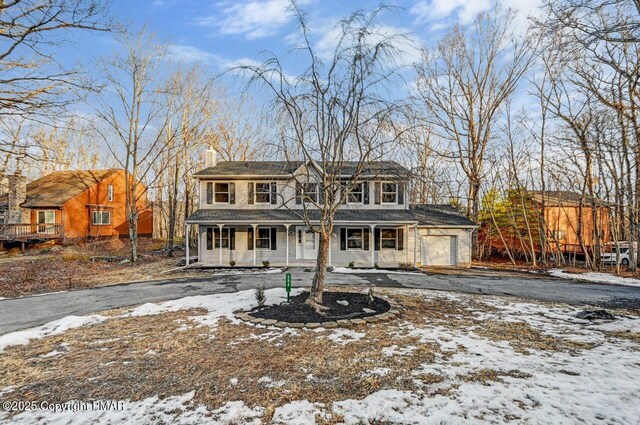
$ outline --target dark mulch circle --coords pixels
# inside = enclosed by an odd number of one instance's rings
[[[390,305],[387,301],[375,296],[371,303],[367,294],[344,292],[323,292],[323,303],[328,309],[319,314],[311,307],[304,303],[310,293],[305,292],[291,298],[292,302],[253,308],[250,312],[251,316],[258,318],[272,319],[292,323],[308,323],[333,321],[343,319],[356,319],[384,313],[390,310]],[[338,301],[347,301],[348,305],[339,304]],[[373,311],[364,311],[365,308]]]

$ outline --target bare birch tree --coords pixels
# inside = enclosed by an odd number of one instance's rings
[[[398,105],[389,99],[399,80],[397,58],[405,38],[399,34],[389,34],[382,31],[377,19],[383,8],[370,13],[356,12],[336,25],[339,34],[334,48],[328,58],[323,58],[310,39],[311,35],[304,13],[292,2],[292,8],[300,30],[303,45],[298,48],[297,63],[304,64],[304,72],[294,77],[288,76],[279,57],[272,56],[259,66],[249,65],[239,68],[251,77],[251,83],[258,85],[269,93],[280,124],[280,153],[288,159],[301,160],[309,164],[309,175],[316,170],[319,175],[319,194],[313,196],[302,191],[297,195],[303,198],[300,216],[307,226],[319,235],[319,247],[315,272],[307,302],[318,310],[323,309],[322,303],[328,252],[336,213],[348,194],[358,183],[367,170],[367,162],[382,158],[391,143],[399,137],[390,124]],[[349,177],[345,179],[345,166],[350,159],[356,162],[349,164]]]

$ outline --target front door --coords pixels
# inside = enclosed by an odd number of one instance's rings
[[[296,229],[296,258],[299,259],[311,260],[317,258],[318,248],[318,235],[306,227],[298,226]]]
[[[55,211],[51,210],[44,211],[37,211],[37,223],[41,226],[38,226],[38,233],[53,233],[54,230],[52,226],[46,226],[46,224],[55,224]]]

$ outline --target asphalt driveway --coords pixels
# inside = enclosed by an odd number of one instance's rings
[[[211,273],[198,277],[134,283],[12,299],[0,300],[0,334],[36,326],[70,315],[86,315],[108,309],[130,306],[150,302],[159,302],[189,296],[233,292],[254,288],[259,283],[269,288],[284,287],[284,273],[223,275]],[[328,274],[327,285],[344,285],[413,288],[451,291],[478,294],[515,296],[527,299],[614,308],[640,309],[640,287],[636,287],[580,282],[527,273],[471,269],[467,270],[432,270],[424,274],[367,273],[361,274]],[[291,268],[293,287],[308,287],[314,271],[309,268]]]

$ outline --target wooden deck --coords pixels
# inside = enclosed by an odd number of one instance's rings
[[[0,242],[36,242],[63,238],[62,228],[61,224],[0,224]]]

